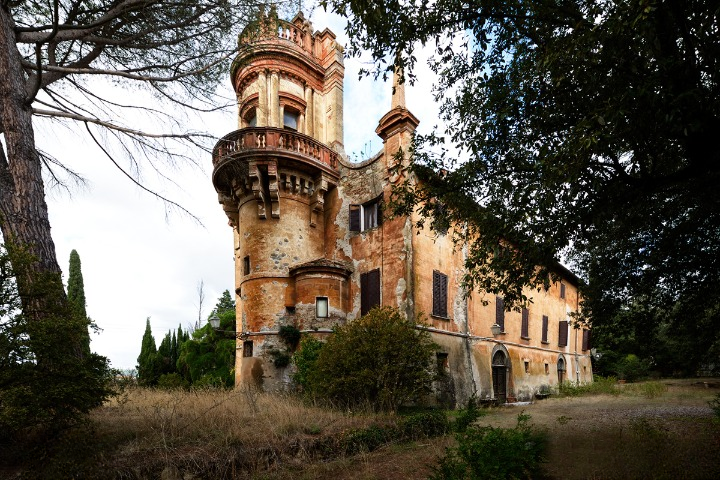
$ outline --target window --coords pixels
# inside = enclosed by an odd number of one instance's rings
[[[360,282],[361,284],[361,315],[365,315],[374,307],[380,305],[380,269],[375,269],[368,272],[361,274]]]
[[[559,333],[558,346],[563,347],[567,346],[568,342],[568,321],[559,321]]]
[[[550,371],[549,368],[549,364],[547,363],[544,364],[545,374],[548,375]]]
[[[565,363],[564,359],[561,357],[559,357],[557,365],[558,385],[562,385],[566,368],[565,367]]]
[[[528,374],[530,369],[529,368],[530,362],[528,361],[524,361],[524,370],[526,374]]]
[[[591,331],[589,330],[583,330],[582,347],[582,351],[585,351],[590,350],[591,346]]]
[[[245,256],[243,260],[243,274],[245,275],[249,275],[251,270],[250,263],[250,258],[249,256]]]
[[[249,127],[256,127],[257,125],[257,119],[256,108],[252,108],[245,114],[244,119],[248,126]]]
[[[243,357],[252,357],[253,355],[253,341],[249,340],[250,341],[244,341],[243,344]]]
[[[529,337],[529,311],[527,308],[523,308],[522,311],[521,335],[522,339],[528,339]]]
[[[448,354],[444,352],[437,352],[436,354],[437,368],[437,372],[439,376],[443,376],[447,375],[449,369]]]
[[[432,301],[433,299],[432,315],[447,318],[447,275],[437,271],[433,271],[433,294]]]
[[[560,283],[560,297],[561,299],[565,299],[566,297],[566,287],[564,283]]]
[[[316,297],[316,318],[327,318],[328,316],[329,304],[328,297]]]
[[[292,110],[285,106],[283,113],[283,124],[284,128],[297,131],[298,129],[299,112]]]
[[[360,232],[374,228],[378,226],[382,223],[382,208],[381,210],[382,195],[374,199],[361,205],[350,205],[349,218],[349,223],[350,231]]]
[[[548,343],[548,325],[549,321],[548,316],[544,315],[542,317],[542,343]]]
[[[496,296],[496,322],[501,328],[501,332],[505,331],[504,325],[505,315],[504,305],[504,301],[503,297]]]

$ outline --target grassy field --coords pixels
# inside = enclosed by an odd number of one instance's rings
[[[447,447],[455,444],[452,434],[430,439],[382,442],[373,451],[348,450],[348,438],[366,439],[399,422],[399,417],[358,412],[339,412],[308,405],[292,397],[279,397],[247,391],[167,391],[132,389],[93,413],[89,425],[53,442],[54,447],[39,451],[4,445],[0,454],[0,478],[13,478],[20,472],[44,478],[193,479],[249,478],[264,479],[425,479]],[[527,405],[489,409],[477,423],[499,427],[512,427],[521,411],[532,416],[531,423],[548,433],[549,445],[545,468],[546,478],[565,479],[686,479],[720,479],[720,427],[707,403],[720,389],[708,387],[698,379],[619,385],[606,385],[591,392],[569,391],[565,397],[555,396]]]

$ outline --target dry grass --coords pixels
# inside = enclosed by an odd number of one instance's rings
[[[371,424],[386,424],[393,421],[391,416],[336,411],[307,405],[295,397],[264,394],[254,390],[233,390],[168,391],[144,389],[132,389],[123,396],[110,402],[93,414],[93,420],[99,435],[117,440],[119,448],[105,466],[116,472],[120,478],[133,478],[139,474],[155,474],[167,468],[176,468],[181,472],[216,478],[234,478],[274,469],[279,464],[303,464],[309,460],[332,457],[336,440],[348,431],[365,427]]]
[[[305,404],[295,397],[260,394],[255,391],[172,391],[133,389],[94,412],[90,428],[73,432],[46,456],[19,462],[14,472],[23,470],[36,478],[189,479],[255,479],[278,480],[300,479],[339,480],[425,479],[447,446],[454,444],[452,436],[384,446],[374,452],[345,456],[340,441],[351,430],[394,423],[398,417],[357,412],[340,412]],[[487,425],[512,428],[521,410],[532,416],[531,422],[549,433],[547,479],[609,479],[720,478],[720,427],[707,403],[718,391],[694,380],[621,385],[619,392],[547,399],[521,407],[494,408],[477,422]],[[13,470],[0,470],[0,477]]]

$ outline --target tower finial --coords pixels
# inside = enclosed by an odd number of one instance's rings
[[[398,52],[396,59],[393,74],[393,84],[391,110],[397,108],[406,109],[405,98],[405,81],[402,67],[399,64],[400,57]]]

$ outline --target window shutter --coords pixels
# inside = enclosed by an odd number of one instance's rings
[[[350,205],[349,210],[349,227],[350,231],[359,232],[361,228],[360,218],[361,210],[360,205]]]
[[[591,347],[591,331],[589,330],[583,330],[582,349],[584,351],[588,351]]]
[[[504,324],[505,315],[504,306],[504,301],[503,297],[496,296],[496,322],[501,328],[502,333],[505,331]]]
[[[380,273],[379,269],[375,269],[361,275],[361,315],[365,315],[374,307],[380,305]]]
[[[381,194],[376,200],[375,202],[377,211],[377,226],[378,226],[382,225],[383,221],[383,211],[382,207],[383,203],[383,197]]]
[[[529,310],[526,308],[523,308],[522,311],[521,337],[526,338],[530,337],[529,336]]]
[[[548,316],[544,315],[542,317],[542,342],[543,342],[547,343],[548,339],[548,325],[549,321]]]
[[[558,344],[561,348],[567,346],[568,336],[568,321],[559,321],[559,337]]]
[[[433,271],[433,315],[443,317],[447,317],[447,275],[437,271]]]
[[[565,299],[566,295],[566,287],[564,283],[561,283],[560,286],[560,297],[561,299]]]

